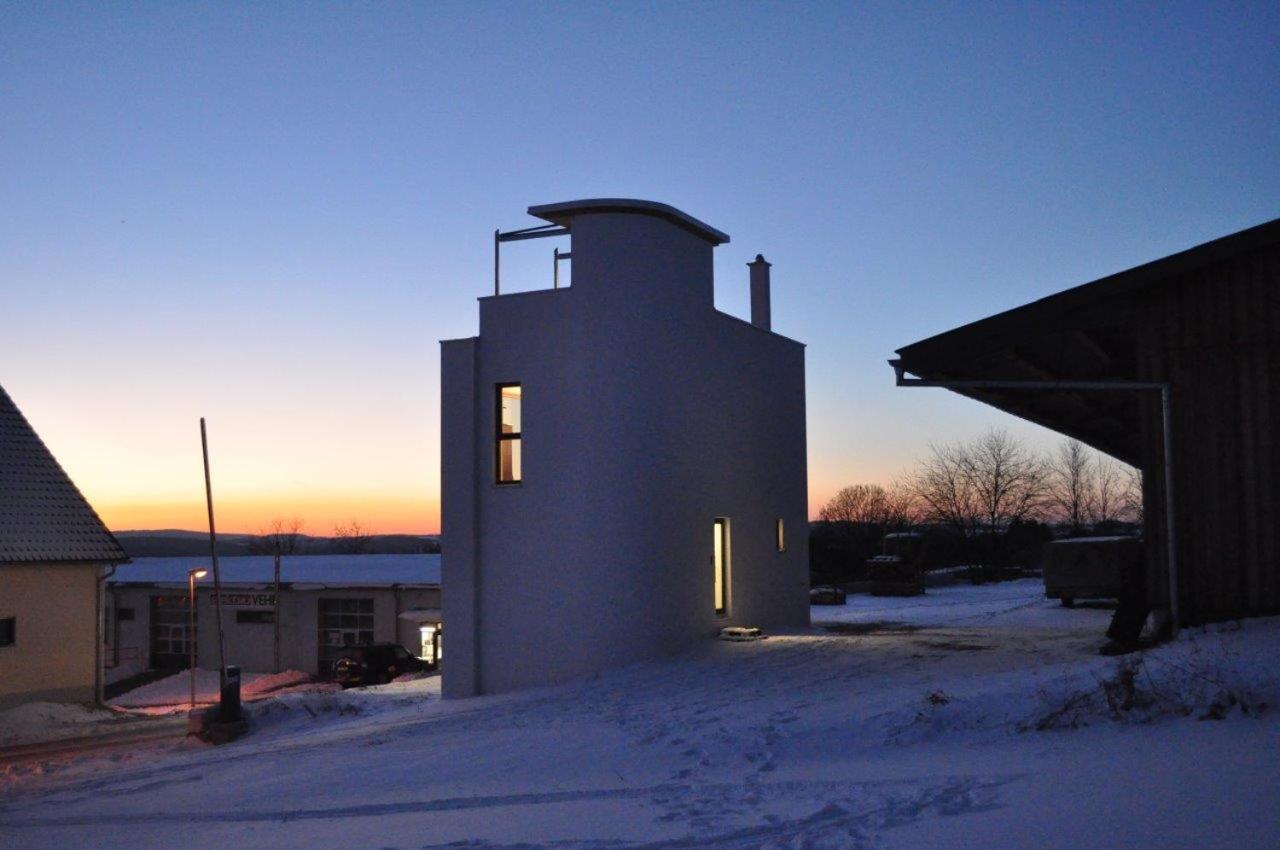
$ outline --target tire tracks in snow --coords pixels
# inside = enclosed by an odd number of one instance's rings
[[[955,814],[996,806],[997,789],[1018,777],[1014,776],[993,777],[957,776],[933,779],[927,784],[912,779],[865,781],[784,781],[765,783],[664,784],[632,788],[623,787],[484,796],[476,796],[310,808],[167,811],[0,819],[0,825],[12,829],[45,829],[53,827],[136,826],[179,823],[282,823],[427,814],[514,807],[645,799],[660,806],[674,798],[692,798],[714,803],[736,803],[747,807],[738,814],[747,815],[766,802],[809,801],[823,806],[816,814],[790,822],[775,818],[762,826],[716,835],[704,826],[699,835],[670,842],[627,845],[638,847],[740,846],[748,838],[756,842],[771,835],[801,835],[834,829],[849,832],[870,827],[886,828],[911,822],[928,813]],[[707,811],[712,818],[723,812]]]

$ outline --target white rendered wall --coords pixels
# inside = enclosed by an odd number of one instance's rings
[[[447,342],[443,362],[443,579],[449,651],[444,670],[446,696],[499,692],[580,677],[611,666],[682,649],[729,623],[773,628],[804,625],[808,619],[807,513],[803,346],[713,310],[711,244],[657,217],[609,213],[574,218],[572,288],[481,299],[480,333],[471,359],[450,356]],[[495,484],[493,449],[496,383],[522,384],[523,482],[515,487]],[[730,518],[732,553],[728,617],[714,617],[711,531],[716,517]],[[466,384],[471,386],[474,448],[464,446],[462,414],[448,406],[466,404]],[[459,658],[457,632],[475,633],[474,650]],[[787,524],[788,549],[776,552],[775,521]],[[470,503],[457,481],[473,465]],[[454,583],[474,582],[468,606]],[[475,543],[454,541],[470,520]]]

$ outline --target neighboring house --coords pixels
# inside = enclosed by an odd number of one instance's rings
[[[1280,612],[1280,443],[1280,218],[961,327],[899,349],[895,365],[901,383],[943,386],[1079,440],[1143,470],[1147,600],[1183,626]]]
[[[712,250],[729,237],[669,205],[606,198],[530,207],[547,225],[495,236],[495,296],[480,298],[479,337],[442,342],[442,540],[444,609],[449,622],[449,656],[443,670],[446,697],[507,691],[580,677],[623,663],[678,651],[730,624],[784,629],[808,624],[807,504],[804,347],[771,331],[769,265],[760,256],[750,266],[752,321],[746,322],[714,309]],[[498,244],[541,236],[571,236],[572,269],[572,286],[499,295]]]
[[[248,672],[300,671],[326,676],[335,661],[358,644],[394,642],[433,662],[441,657],[439,554],[414,555],[326,555],[281,557],[280,590],[276,594],[273,556],[219,557],[226,662]],[[137,558],[130,566],[127,580],[109,582],[106,624],[106,664],[109,681],[116,682],[146,670],[179,670],[189,667],[194,626],[197,667],[219,669],[214,582],[211,574],[195,582],[195,618],[191,618],[189,570],[210,568],[208,557]]]
[[[0,387],[0,707],[31,701],[89,702],[101,699],[100,632],[103,579],[128,557],[7,394]]]

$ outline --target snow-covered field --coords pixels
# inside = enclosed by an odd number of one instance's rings
[[[814,620],[829,626],[752,643],[709,642],[680,657],[622,668],[579,684],[459,702],[440,702],[437,678],[342,693],[297,693],[254,703],[255,733],[220,749],[187,743],[0,771],[0,846],[47,847],[658,847],[1274,847],[1280,830],[1280,668],[1280,620],[1256,620],[1237,627],[1185,631],[1178,641],[1134,658],[1105,660],[1095,654],[1109,611],[1059,608],[1034,581],[940,588],[914,599],[852,598],[847,606],[814,608]]]

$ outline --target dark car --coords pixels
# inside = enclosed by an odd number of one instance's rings
[[[842,605],[846,604],[846,593],[844,589],[836,586],[817,586],[810,589],[810,605]]]
[[[345,655],[333,664],[333,680],[345,688],[364,685],[386,684],[402,674],[430,670],[431,666],[425,661],[412,655],[401,645],[390,643],[353,646]]]

